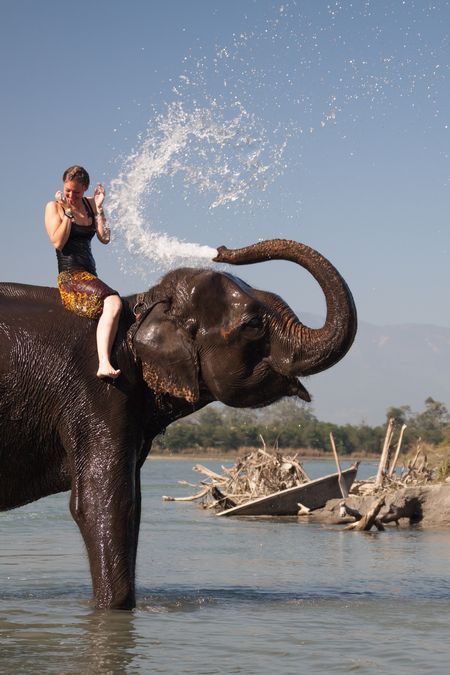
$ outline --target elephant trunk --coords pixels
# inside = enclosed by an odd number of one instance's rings
[[[250,264],[271,260],[287,260],[297,263],[310,272],[322,288],[326,299],[327,313],[325,323],[322,328],[314,329],[302,324],[291,309],[277,296],[271,294],[269,303],[274,311],[271,328],[273,337],[270,360],[272,367],[285,376],[306,376],[322,371],[332,366],[344,356],[353,342],[357,326],[357,315],[352,295],[345,281],[331,263],[315,250],[303,244],[294,241],[276,239],[261,242],[241,249],[230,250],[225,247],[220,247],[215,261],[237,265]]]

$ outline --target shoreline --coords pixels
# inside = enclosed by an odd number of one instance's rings
[[[205,459],[223,461],[234,461],[239,457],[258,449],[251,447],[244,447],[234,451],[230,451],[218,452],[217,449],[188,449],[182,452],[150,452],[147,456],[146,460],[173,460],[184,459],[188,460]],[[335,461],[332,452],[321,452],[313,449],[295,448],[283,448],[278,451],[285,456],[290,456],[297,455],[300,461],[307,460],[324,460]],[[354,462],[359,461],[379,461],[380,457],[379,454],[369,453],[352,453],[338,456],[341,462],[348,461]]]

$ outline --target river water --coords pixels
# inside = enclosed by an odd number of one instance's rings
[[[68,494],[56,495],[16,510],[0,514],[0,673],[246,673],[323,673],[330,672],[395,673],[449,673],[450,579],[450,535],[447,531],[391,530],[381,533],[346,532],[339,528],[292,521],[220,519],[194,505],[161,502],[162,494],[188,494],[177,482],[178,478],[196,482],[192,460],[156,460],[147,461],[143,470],[143,513],[137,575],[138,606],[134,612],[99,612],[92,609],[90,579],[82,541],[68,511]],[[324,462],[304,463],[312,477],[333,471],[333,466]],[[362,465],[361,474],[374,473],[374,466]],[[210,468],[219,469],[220,462],[203,460]]]

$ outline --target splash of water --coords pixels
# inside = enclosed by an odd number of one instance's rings
[[[419,33],[415,42],[408,39],[413,27],[424,19],[431,21],[437,11],[434,7],[402,3],[401,21],[396,23],[400,9],[367,0],[362,6],[336,1],[328,4],[312,3],[299,7],[297,2],[283,2],[259,27],[249,20],[248,30],[234,35],[226,46],[200,46],[186,56],[182,72],[171,86],[168,101],[159,114],[154,114],[136,148],[125,160],[118,176],[111,182],[110,199],[111,221],[127,268],[127,254],[132,256],[134,270],[140,261],[144,276],[151,270],[172,268],[182,261],[194,264],[213,258],[216,250],[208,246],[182,241],[161,231],[179,231],[179,213],[188,222],[193,203],[199,204],[203,225],[222,209],[239,208],[241,217],[246,207],[262,209],[269,186],[287,171],[301,173],[308,141],[323,133],[329,138],[333,127],[340,127],[338,134],[344,160],[355,155],[355,135],[351,131],[364,121],[387,117],[390,109],[410,107],[416,117],[430,113],[439,123],[449,65],[441,66],[439,60],[446,52],[448,37],[445,32],[431,50]],[[298,221],[300,202],[287,192],[283,201],[287,206],[285,218]],[[156,205],[161,201],[171,203],[183,199],[180,207],[158,221]],[[278,193],[274,200],[279,213],[284,205]],[[291,184],[298,186],[297,174]],[[390,38],[395,23],[395,37]]]
[[[182,260],[190,264],[213,259],[217,250],[209,246],[186,242],[164,233],[153,231],[148,219],[148,204],[161,194],[160,184],[163,179],[181,179],[186,193],[193,188],[200,194],[206,194],[210,210],[247,198],[252,189],[264,191],[274,176],[274,167],[279,166],[284,147],[283,142],[278,146],[271,146],[263,127],[238,101],[230,109],[220,106],[212,100],[209,106],[186,110],[181,100],[169,104],[164,114],[157,115],[150,123],[146,135],[137,149],[126,159],[118,177],[111,181],[109,208],[114,229],[123,240],[127,251],[135,257],[143,258],[155,268],[170,269]]]

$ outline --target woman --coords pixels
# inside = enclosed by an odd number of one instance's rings
[[[91,250],[91,240],[95,234],[104,245],[110,242],[110,234],[103,209],[105,191],[101,183],[96,186],[93,198],[83,197],[91,182],[87,172],[82,166],[71,166],[63,173],[64,193],[57,192],[54,200],[47,204],[45,212],[45,226],[50,239],[56,250],[58,265],[58,286],[63,304],[69,310],[87,318],[99,319],[97,330],[97,347],[99,362],[97,376],[103,378],[117,378],[120,374],[120,370],[115,369],[110,362],[110,353],[116,334],[122,305],[119,294],[97,278],[95,263]]]

